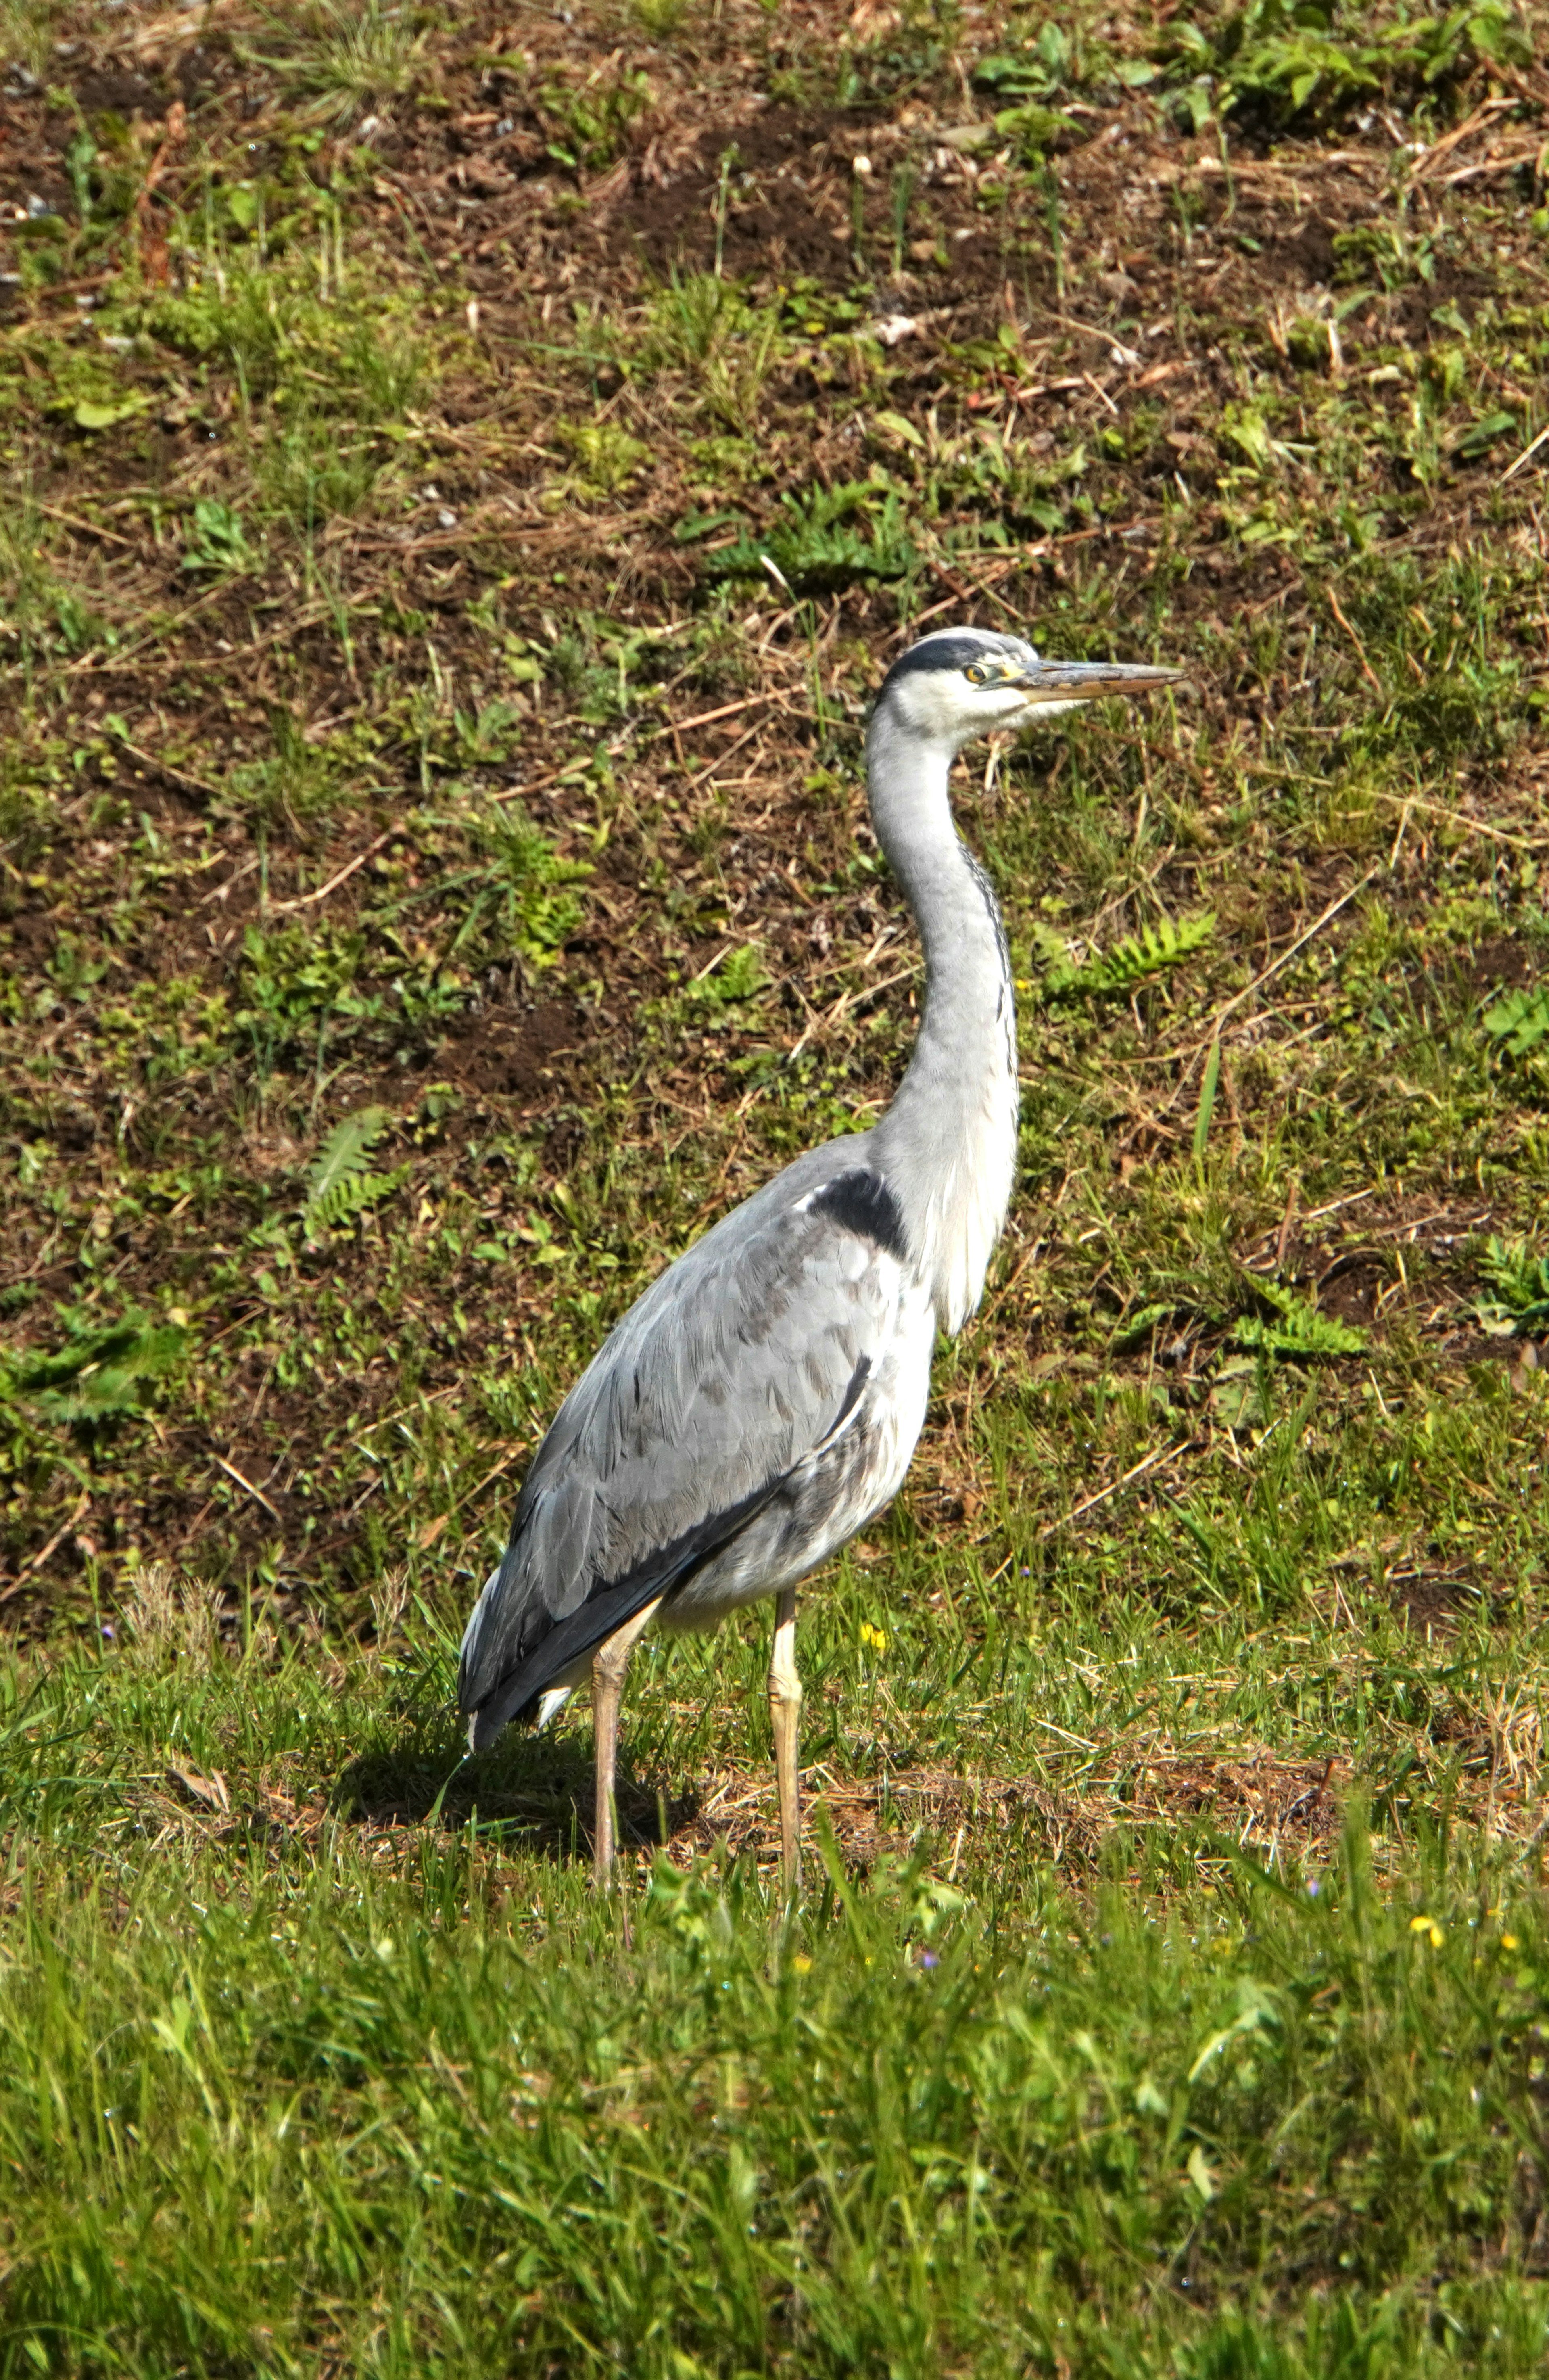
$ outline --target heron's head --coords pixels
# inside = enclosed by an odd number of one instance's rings
[[[946,745],[954,751],[981,734],[1017,727],[1097,698],[1129,696],[1177,682],[1184,673],[1160,666],[1059,662],[1042,659],[1031,644],[1011,636],[974,627],[939,630],[920,639],[892,665],[879,693],[877,710],[914,741]]]

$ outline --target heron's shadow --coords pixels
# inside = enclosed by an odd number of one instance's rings
[[[594,1791],[590,1735],[574,1730],[544,1735],[510,1728],[489,1752],[469,1757],[454,1715],[444,1709],[417,1717],[364,1746],[335,1779],[329,1799],[339,1818],[367,1829],[392,1832],[430,1825],[455,1833],[473,1823],[504,1841],[561,1863],[590,1860]],[[621,1844],[659,1845],[695,1827],[700,1798],[693,1788],[671,1797],[650,1779],[638,1777],[621,1746],[614,1792]]]

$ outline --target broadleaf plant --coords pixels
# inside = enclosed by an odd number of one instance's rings
[[[83,1308],[60,1309],[67,1335],[63,1346],[52,1354],[30,1352],[16,1359],[0,1354],[0,1402],[30,1406],[51,1421],[89,1426],[142,1410],[148,1385],[172,1377],[182,1366],[191,1342],[184,1323],[159,1319],[132,1305],[115,1322],[95,1321]]]
[[[1483,1327],[1496,1336],[1525,1335],[1549,1327],[1549,1255],[1534,1254],[1524,1240],[1506,1241],[1494,1234],[1488,1243],[1481,1268],[1496,1294],[1477,1301],[1475,1311]]]
[[[1549,990],[1516,990],[1486,1012],[1482,1020],[1486,1032],[1503,1044],[1507,1054],[1517,1059],[1525,1056],[1549,1039]]]
[[[829,489],[812,487],[799,493],[786,491],[780,511],[764,532],[749,531],[734,543],[713,552],[708,565],[713,577],[759,577],[769,565],[796,595],[832,591],[860,580],[893,580],[906,577],[917,559],[917,549],[908,534],[898,498],[866,482],[851,482]]]

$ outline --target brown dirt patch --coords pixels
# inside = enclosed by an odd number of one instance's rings
[[[1265,1855],[1315,1852],[1337,1833],[1350,1771],[1338,1760],[1296,1763],[1250,1745],[1235,1755],[1202,1756],[1156,1753],[1116,1760],[1070,1791],[1036,1779],[917,1768],[853,1784],[808,1779],[804,1791],[804,1832],[811,1852],[819,1810],[826,1814],[848,1867],[865,1873],[882,1856],[902,1854],[922,1834],[934,1839],[939,1861],[953,1864],[966,1834],[1054,1861],[1074,1876],[1089,1876],[1105,1842],[1116,1830],[1203,1823],[1218,1827],[1236,1845]],[[780,1858],[778,1807],[772,1772],[719,1771],[665,1803],[650,1781],[627,1775],[627,1759],[617,1794],[622,1849],[645,1865],[662,1845],[677,1859],[714,1852],[721,1844],[770,1868]],[[487,1776],[478,1781],[479,1819],[504,1823],[552,1857],[588,1857],[592,1777],[588,1747],[583,1738],[563,1733],[548,1743],[527,1736],[513,1757],[519,1773],[502,1785]],[[340,1790],[357,1815],[406,1847],[442,1787],[444,1772],[393,1773],[391,1762],[369,1756]],[[461,1823],[448,1794],[443,1823]]]
[[[578,1053],[584,1044],[585,1026],[580,1011],[568,1002],[551,1002],[515,1019],[490,1008],[466,1016],[442,1044],[435,1062],[453,1081],[477,1093],[525,1099],[553,1090],[563,1072],[556,1062],[563,1055]]]
[[[1543,968],[1542,956],[1524,943],[1508,936],[1496,936],[1481,942],[1471,953],[1471,978],[1480,988],[1510,989],[1536,981]]]
[[[1357,1255],[1336,1258],[1334,1267],[1320,1281],[1318,1293],[1320,1310],[1352,1327],[1366,1327],[1374,1321],[1378,1299],[1388,1283],[1386,1269]]]
[[[1438,1631],[1452,1632],[1460,1621],[1489,1606],[1492,1598],[1467,1564],[1439,1567],[1398,1563],[1386,1575],[1391,1606],[1412,1633],[1428,1638]]]
[[[901,1771],[884,1780],[808,1787],[807,1826],[820,1800],[850,1864],[865,1867],[885,1852],[901,1852],[922,1830],[936,1838],[944,1856],[962,1828],[1022,1840],[1037,1853],[1078,1872],[1089,1869],[1103,1842],[1117,1828],[1203,1820],[1218,1824],[1237,1843],[1263,1850],[1313,1847],[1337,1833],[1349,1772],[1339,1762],[1295,1763],[1252,1746],[1235,1756],[1205,1757],[1162,1752],[1110,1756],[1070,1791],[1035,1779],[962,1775],[933,1767]],[[779,1856],[778,1812],[772,1779],[739,1772],[718,1778],[705,1791],[693,1817],[690,1845],[706,1852],[721,1840],[767,1862]],[[656,1832],[652,1810],[641,1796],[632,1815],[649,1840]]]

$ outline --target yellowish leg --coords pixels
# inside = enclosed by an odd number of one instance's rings
[[[615,1852],[615,1807],[614,1790],[619,1714],[624,1676],[633,1648],[658,1608],[659,1597],[603,1642],[593,1657],[593,1694],[595,1767],[594,1872],[599,1885],[611,1881]]]
[[[618,1723],[623,1682],[630,1649],[627,1645],[616,1656],[611,1639],[595,1655],[593,1668],[593,1699],[595,1759],[594,1874],[599,1886],[610,1882],[614,1860],[614,1780]]]
[[[792,1586],[779,1595],[768,1686],[768,1696],[774,1744],[781,1822],[783,1879],[787,1902],[795,1900],[800,1886],[799,1724],[803,1693],[795,1658],[796,1591]]]

